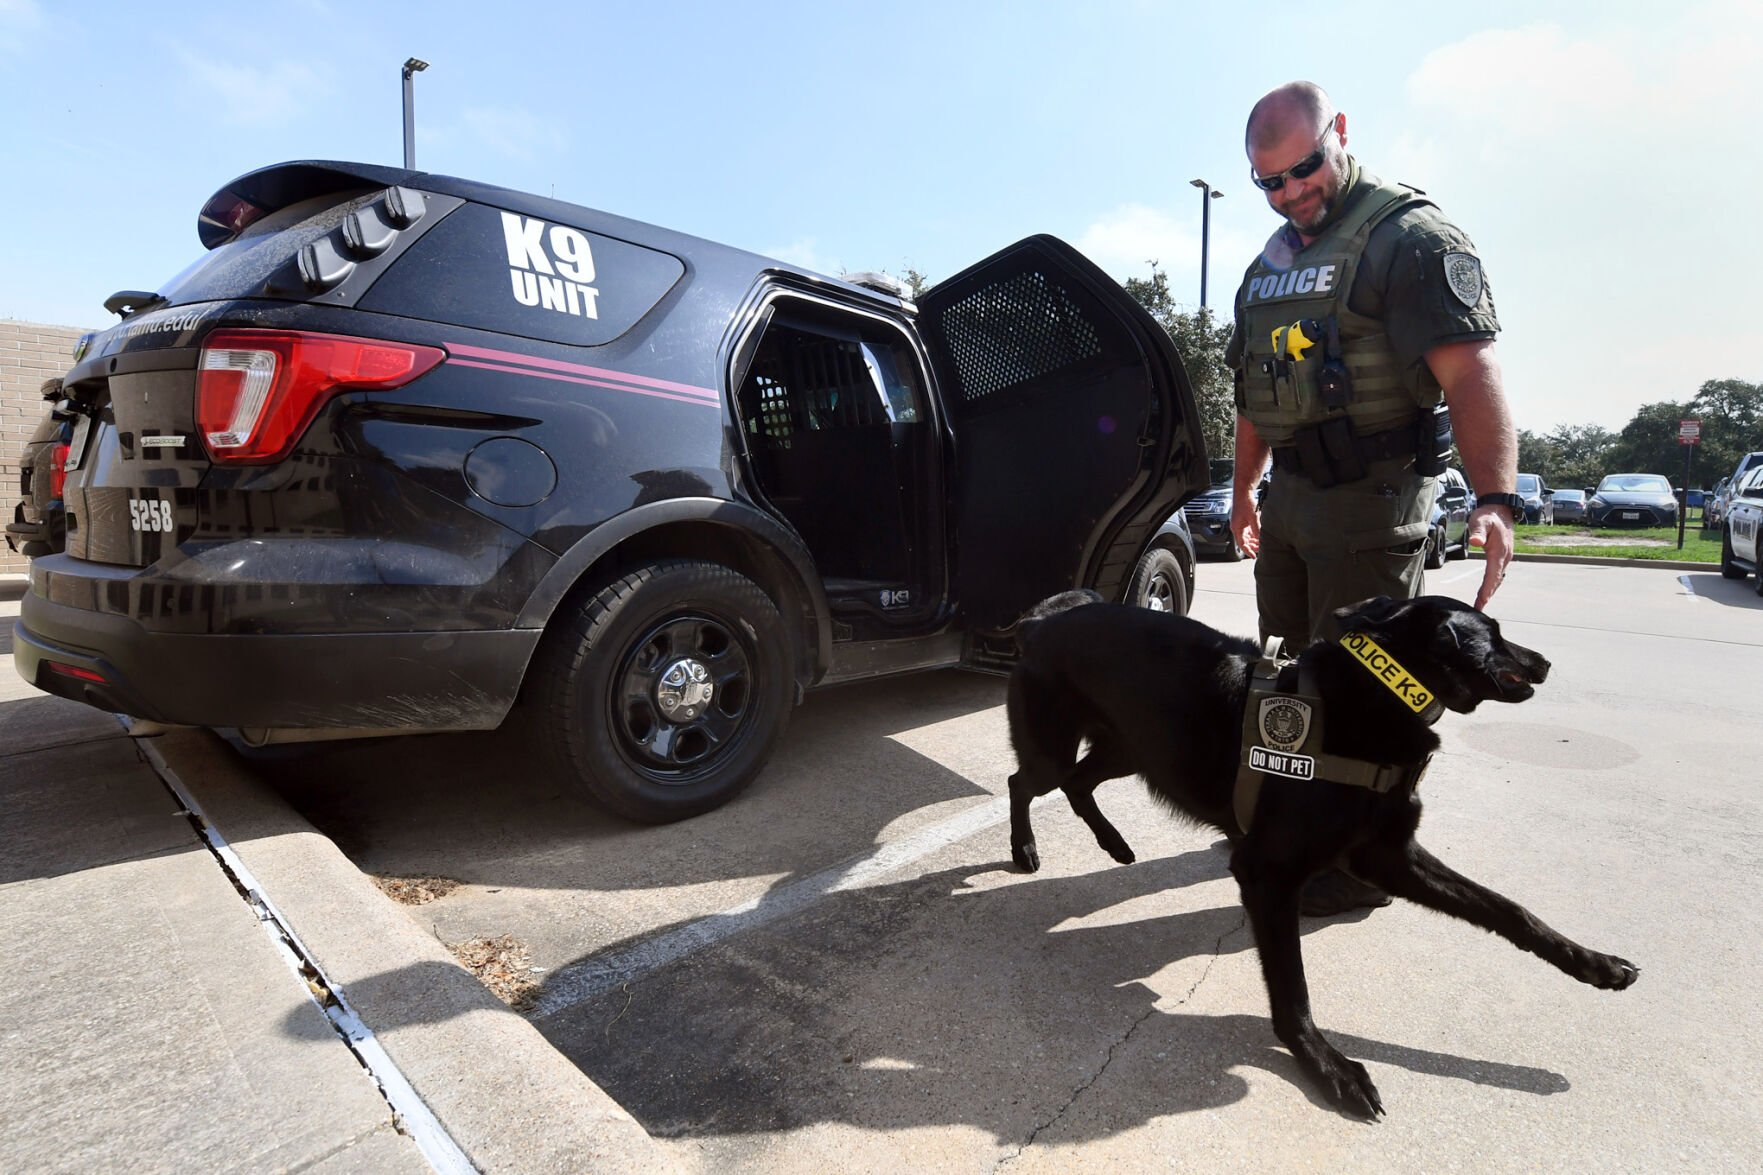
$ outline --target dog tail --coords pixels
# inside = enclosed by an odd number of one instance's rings
[[[1015,628],[1015,637],[1019,650],[1024,649],[1026,642],[1040,623],[1058,614],[1086,605],[1105,602],[1103,595],[1091,589],[1076,589],[1051,596],[1035,605],[1019,619]]]

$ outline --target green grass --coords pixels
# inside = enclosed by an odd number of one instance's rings
[[[1677,549],[1677,528],[1619,529],[1564,525],[1550,526],[1523,525],[1516,528],[1516,552],[1522,554],[1588,555],[1619,558],[1685,561],[1719,564],[1721,555],[1721,536],[1719,530],[1705,531],[1699,527],[1699,519],[1692,517],[1685,529],[1683,549]]]

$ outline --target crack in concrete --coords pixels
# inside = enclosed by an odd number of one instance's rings
[[[1096,1072],[1076,1088],[1065,1104],[1046,1121],[1035,1127],[1021,1144],[994,1164],[992,1172],[999,1171],[1019,1157],[1038,1140],[1039,1135],[1058,1123],[1072,1108],[1087,1090],[1099,1081],[1112,1063],[1118,1051],[1125,1046],[1144,1023],[1164,1009],[1155,1003],[1137,1018],[1122,1036],[1109,1047],[1106,1058]],[[1225,941],[1245,928],[1247,920],[1246,912],[1236,925],[1218,937],[1202,972],[1186,993],[1170,1007],[1180,1007],[1189,1002],[1208,977],[1221,952]]]

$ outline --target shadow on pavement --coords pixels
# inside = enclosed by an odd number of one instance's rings
[[[376,740],[341,746],[283,749],[253,759],[249,766],[364,871],[394,877],[440,876],[483,886],[628,892],[767,875],[808,873],[873,850],[881,830],[908,813],[943,802],[987,795],[976,783],[931,761],[893,737],[898,733],[1001,706],[1004,679],[949,671],[812,693],[798,710],[767,767],[748,791],[721,809],[683,823],[650,828],[607,814],[542,771],[514,737],[505,732]]]
[[[1066,1142],[1110,1136],[1166,1114],[1225,1106],[1244,1097],[1249,1086],[1234,1070],[1249,1065],[1288,1080],[1325,1109],[1262,1015],[1206,1015],[1178,1010],[1205,982],[1214,959],[1253,949],[1242,911],[1234,905],[1128,918],[1126,904],[1226,878],[1226,854],[1205,850],[1069,877],[1014,875],[1007,866],[954,868],[896,883],[834,893],[799,913],[742,933],[535,1022],[550,1041],[657,1137],[700,1138],[766,1133],[829,1122],[880,1130],[957,1125],[983,1128],[1002,1144],[1021,1141],[1057,1116]],[[1567,1079],[1550,1071],[1334,1033],[1334,1043],[1359,1060],[1544,1096],[1568,1090]],[[1104,1083],[1105,1118],[1068,1113],[1074,1090]],[[1160,972],[1182,963],[1174,980]]]

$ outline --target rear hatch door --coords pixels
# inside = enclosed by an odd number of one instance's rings
[[[66,464],[67,552],[78,559],[127,567],[147,567],[170,553],[201,526],[241,533],[269,520],[230,516],[227,492],[254,483],[263,487],[277,475],[273,463],[229,470],[225,487],[213,484],[211,458],[197,418],[198,369],[203,341],[217,328],[287,322],[290,303],[352,307],[408,245],[463,201],[401,185],[410,173],[368,166],[302,162],[264,169],[233,181],[204,206],[197,229],[209,252],[154,292],[119,292],[105,304],[125,318],[98,336],[64,379],[64,391],[78,415]]]

